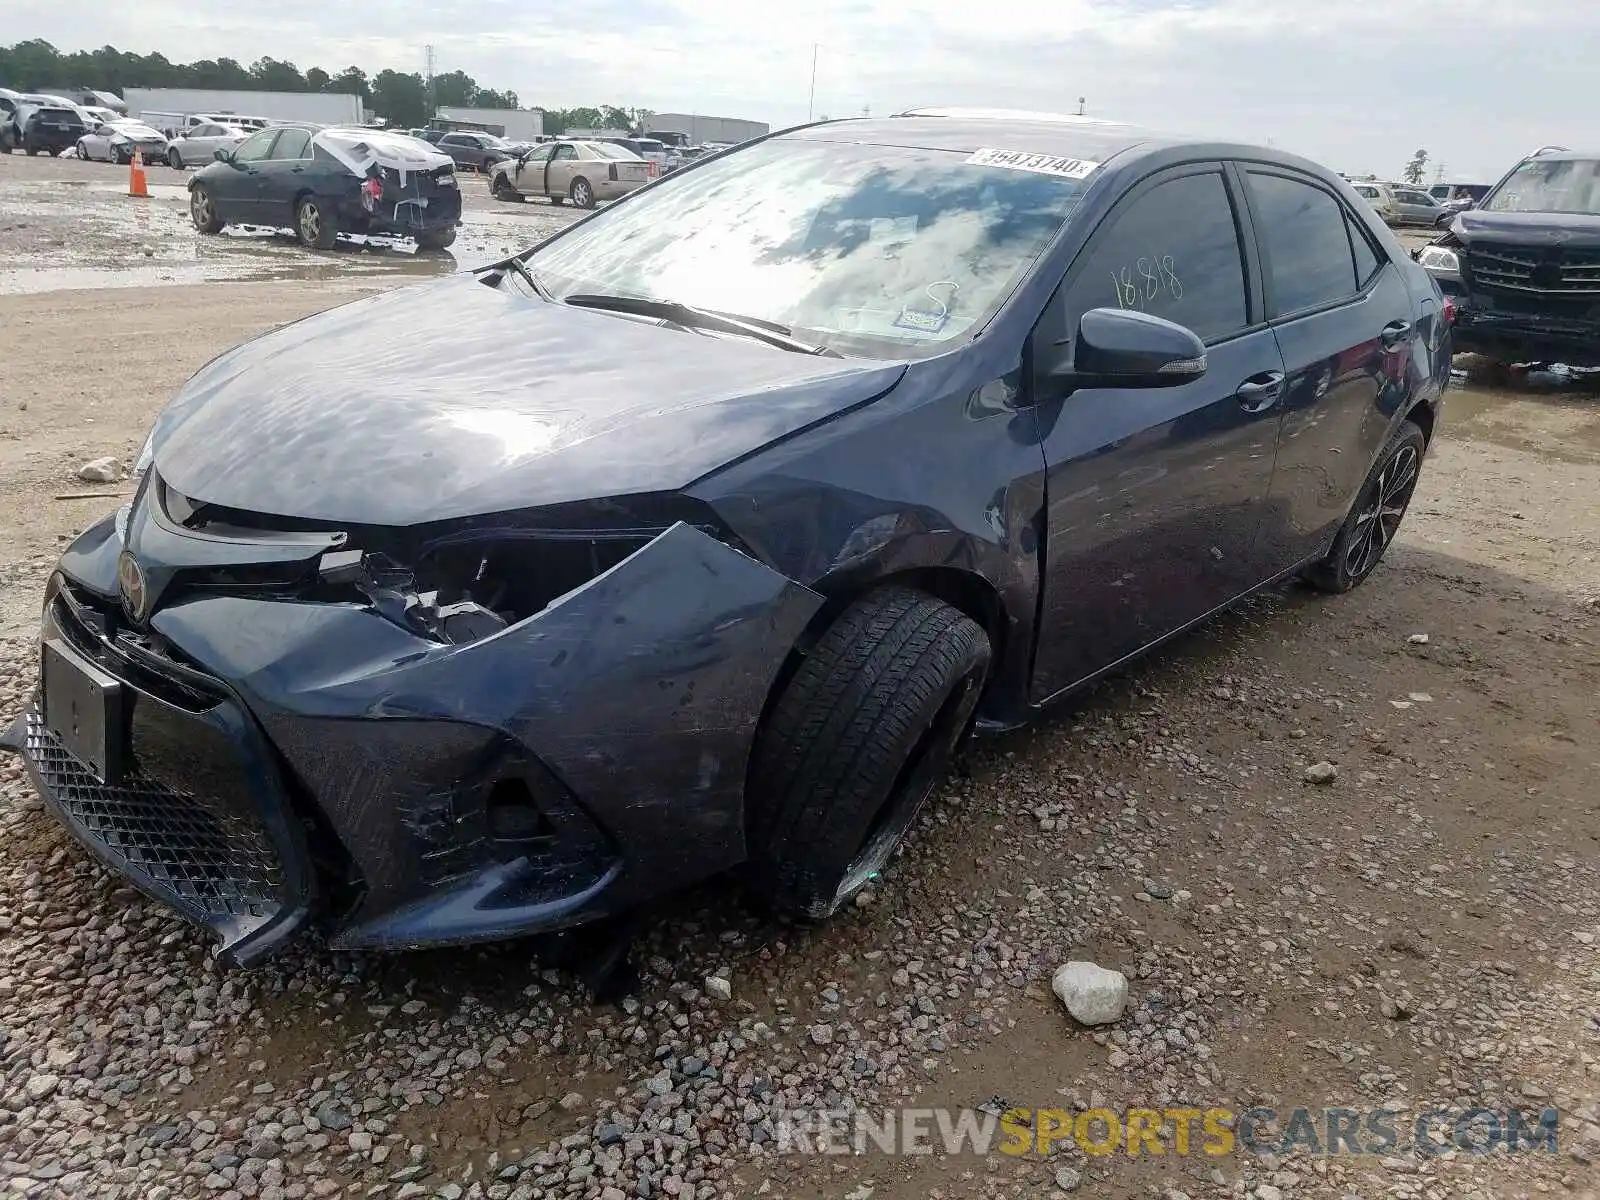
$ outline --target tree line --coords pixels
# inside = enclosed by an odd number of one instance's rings
[[[517,92],[480,87],[470,75],[458,70],[434,76],[430,98],[428,83],[420,73],[404,73],[388,69],[372,74],[353,64],[334,74],[315,65],[302,72],[296,64],[264,56],[247,66],[229,57],[175,64],[160,53],[143,55],[106,46],[97,50],[63,53],[42,38],[0,47],[0,85],[21,91],[67,86],[121,93],[127,88],[188,88],[262,91],[343,93],[360,95],[367,108],[396,126],[422,126],[438,106],[465,106],[498,109],[519,108]],[[636,128],[648,111],[611,105],[545,110],[545,130],[557,134],[574,127]]]

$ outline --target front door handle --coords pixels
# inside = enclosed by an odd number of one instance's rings
[[[1411,337],[1413,330],[1412,322],[1405,320],[1395,320],[1384,326],[1381,332],[1381,340],[1385,349],[1393,350]]]
[[[1236,396],[1241,408],[1247,413],[1256,414],[1264,412],[1273,407],[1282,396],[1285,376],[1281,372],[1267,371],[1250,377],[1238,386]]]

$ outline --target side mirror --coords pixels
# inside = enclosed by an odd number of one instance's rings
[[[227,162],[231,163],[233,159],[233,155],[231,150],[224,148],[217,148],[213,153],[214,160],[222,162]]]
[[[1070,359],[1051,366],[1047,376],[1071,388],[1152,388],[1178,386],[1201,378],[1208,368],[1204,344],[1192,330],[1163,318],[1135,310],[1100,308],[1087,311],[1081,316]]]

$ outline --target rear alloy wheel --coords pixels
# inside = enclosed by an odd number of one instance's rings
[[[570,190],[570,194],[573,204],[581,209],[590,209],[594,207],[595,201],[594,193],[591,185],[585,178],[579,177],[573,181]]]
[[[1426,439],[1420,428],[1409,420],[1402,423],[1381,454],[1363,486],[1328,556],[1306,571],[1305,579],[1320,590],[1336,594],[1350,591],[1369,576],[1391,544],[1404,517],[1419,480]]]
[[[817,921],[831,915],[882,872],[941,778],[954,750],[967,732],[990,666],[991,650],[985,630],[954,607],[927,594],[904,588],[887,588],[862,598],[840,615],[806,655],[772,707],[756,737],[749,774],[747,886],[786,916]]]
[[[205,186],[193,186],[190,193],[190,212],[193,225],[201,234],[214,234],[222,230],[224,222],[219,218],[214,198]]]
[[[131,160],[120,150],[115,145],[111,145],[109,149],[109,157],[112,163],[116,165],[124,165]]]
[[[299,201],[295,211],[295,232],[301,244],[308,248],[331,249],[335,246],[337,237],[337,226],[332,214],[316,196],[306,196]]]

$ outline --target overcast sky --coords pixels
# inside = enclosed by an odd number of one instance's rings
[[[181,60],[229,55],[247,64],[263,54],[335,72],[344,65],[421,71],[426,43],[435,45],[437,70],[463,69],[485,86],[515,88],[524,103],[555,107],[603,103],[759,119],[779,126],[807,119],[813,43],[817,42],[816,115],[884,114],[916,104],[968,104],[1072,111],[1083,96],[1090,114],[1277,145],[1313,157],[1340,171],[1395,176],[1419,146],[1454,179],[1493,181],[1521,155],[1543,144],[1600,145],[1594,126],[1595,63],[1600,60],[1600,5],[1593,0],[1276,0],[1013,0],[1009,3],[974,0],[816,0],[783,8],[745,0],[389,0],[376,6],[307,0],[235,0],[230,11],[173,0],[120,4],[71,0],[21,8],[18,0],[0,0],[9,37],[43,36],[65,51],[109,44]]]

